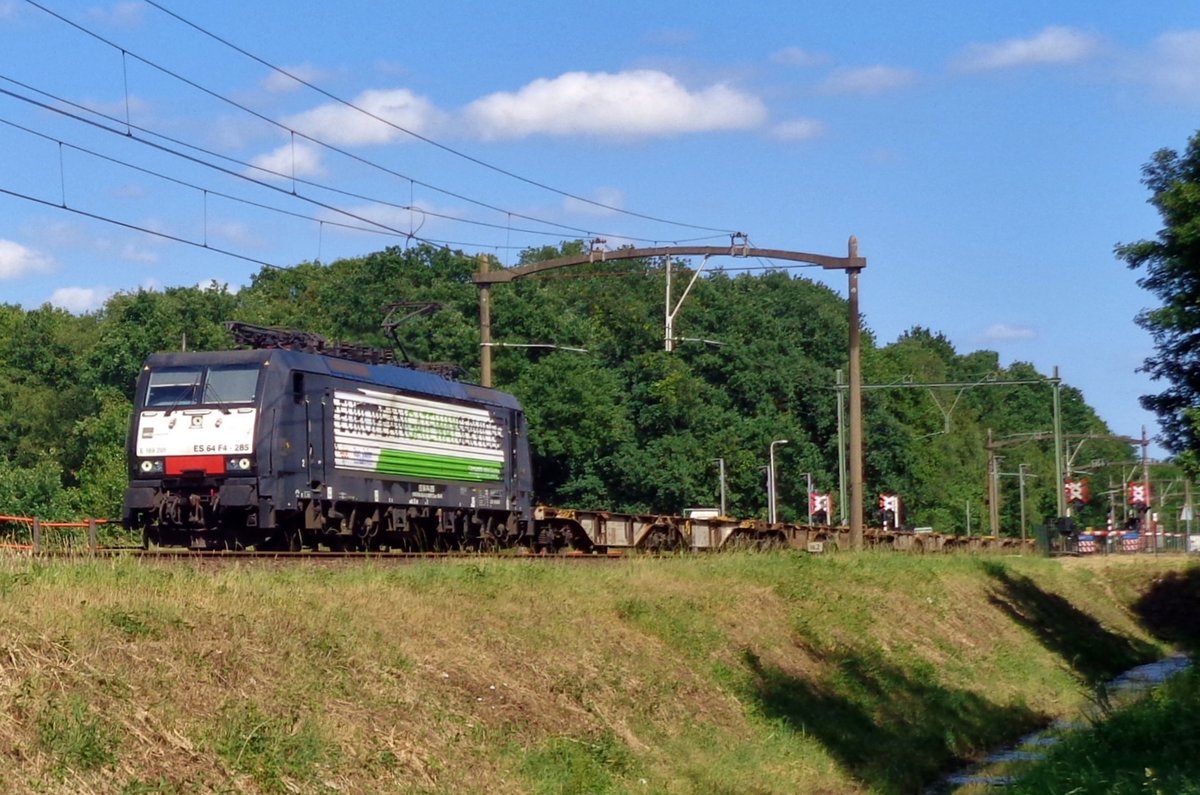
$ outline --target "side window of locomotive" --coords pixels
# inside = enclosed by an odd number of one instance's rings
[[[167,368],[153,371],[150,374],[145,403],[146,407],[172,407],[196,404],[199,396],[199,386],[201,379],[201,371],[197,368]]]
[[[247,367],[243,366],[231,367],[213,367],[209,369],[205,383],[203,403],[220,405],[238,403],[249,403],[255,401],[259,372],[259,368],[255,366]]]

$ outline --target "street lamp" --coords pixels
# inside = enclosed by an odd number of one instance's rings
[[[772,525],[777,521],[776,510],[776,490],[775,486],[776,482],[775,453],[775,446],[788,443],[787,439],[773,440],[769,446],[768,492],[768,505],[769,521]]]

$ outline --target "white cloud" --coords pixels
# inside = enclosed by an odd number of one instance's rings
[[[1012,341],[1033,339],[1037,336],[1035,330],[1029,327],[999,323],[991,326],[984,332],[983,337],[985,341],[996,342]]]
[[[722,83],[691,92],[670,75],[654,70],[635,70],[616,74],[572,72],[550,79],[537,79],[515,92],[498,92],[473,101],[465,110],[467,118],[481,136],[487,139],[515,138],[533,135],[595,135],[627,138],[661,136],[704,131],[755,128],[764,122],[768,113],[760,100]]]
[[[55,306],[77,314],[96,310],[102,307],[105,301],[116,292],[106,287],[95,287],[91,288],[79,287],[62,287],[55,290],[51,295],[49,303]]]
[[[54,269],[54,262],[50,256],[33,250],[13,241],[0,239],[0,280],[18,278],[27,274],[38,273],[51,273]]]
[[[250,165],[281,178],[321,176],[324,172],[319,150],[315,146],[301,142],[286,144],[269,153],[252,158]],[[258,177],[263,175],[255,170],[252,175]]]
[[[775,124],[771,131],[772,137],[785,141],[794,141],[809,140],[821,136],[828,130],[824,122],[812,119],[794,119]]]
[[[1095,36],[1069,27],[1051,26],[1031,37],[1008,39],[997,43],[968,45],[953,64],[962,71],[984,71],[1038,65],[1075,63],[1087,59],[1099,49],[1099,39]]]
[[[869,67],[837,70],[819,85],[819,90],[828,94],[880,94],[908,87],[916,82],[917,74],[914,70],[903,68],[878,65]]]
[[[355,108],[339,103],[328,103],[283,120],[287,126],[314,138],[340,145],[384,144],[407,135],[396,126],[418,133],[428,132],[441,123],[443,116],[429,100],[405,89],[371,89],[363,92],[351,101]]]
[[[1149,75],[1153,84],[1172,98],[1179,99],[1200,100],[1200,30],[1170,32],[1162,35],[1155,40],[1152,51],[1152,61],[1149,68]]]
[[[829,56],[821,53],[816,53],[797,47],[788,47],[771,54],[770,61],[784,65],[806,67],[821,65],[829,61]]]

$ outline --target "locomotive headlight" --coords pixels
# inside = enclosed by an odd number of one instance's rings
[[[145,459],[140,462],[139,468],[142,474],[148,475],[153,474],[161,474],[164,470],[163,460],[159,459]]]
[[[244,471],[250,470],[253,464],[252,460],[246,456],[241,458],[229,458],[226,462],[226,470],[231,472]]]

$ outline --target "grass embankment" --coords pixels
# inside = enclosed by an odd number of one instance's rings
[[[610,566],[578,566],[514,559],[341,570],[161,568],[132,561],[71,563],[0,559],[0,790],[7,792],[570,792],[911,793],[942,769],[1082,704],[1097,681],[1161,654],[1166,647],[1149,633],[1133,606],[1158,574],[1187,565],[1179,559],[1083,561],[945,556],[771,554],[624,561]]]
[[[1021,780],[1009,790],[1016,795],[1033,795],[1043,793],[1103,793],[1107,795],[1132,795],[1151,792],[1155,795],[1200,795],[1200,668],[1193,667],[1132,704],[1119,707],[1115,712],[1102,712],[1099,721],[1091,729],[1073,732],[1061,743],[1051,748],[1045,760],[1021,772]],[[1172,573],[1158,580],[1136,607],[1148,626],[1160,636],[1171,639],[1192,652],[1193,660],[1200,649],[1200,569]]]

